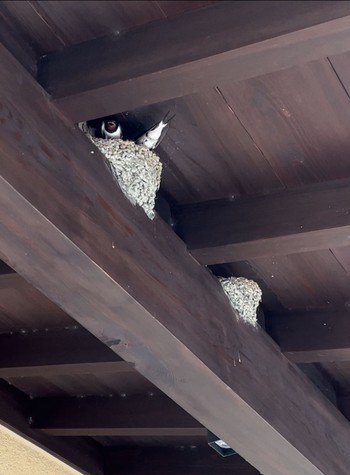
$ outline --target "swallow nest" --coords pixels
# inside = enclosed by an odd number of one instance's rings
[[[154,218],[155,214],[154,210],[157,190],[159,190],[162,169],[162,165],[158,156],[147,148],[143,146],[136,145],[134,142],[117,139],[104,139],[98,138],[88,135],[91,140],[104,155],[108,162],[111,172],[124,194],[133,205],[137,204],[143,208],[146,214],[150,219]]]
[[[219,277],[219,280],[225,292],[229,298],[231,305],[238,313],[241,318],[246,322],[256,327],[257,325],[257,309],[261,300],[262,292],[257,283],[242,277],[228,277],[230,278]]]

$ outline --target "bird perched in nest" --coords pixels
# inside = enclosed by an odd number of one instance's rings
[[[122,137],[122,130],[121,126],[115,119],[111,118],[109,119],[103,120],[101,126],[101,132],[102,138],[109,139],[121,139]]]
[[[151,150],[153,150],[160,144],[168,130],[170,122],[175,116],[175,114],[168,119],[169,111],[162,120],[157,124],[153,126],[141,135],[135,142],[138,145],[142,145],[146,147]]]

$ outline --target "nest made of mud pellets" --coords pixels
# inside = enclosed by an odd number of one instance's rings
[[[131,141],[116,139],[112,139],[108,140],[94,137],[87,134],[90,139],[102,153],[106,158],[113,176],[118,183],[124,194],[132,204],[136,204],[142,207],[149,218],[153,219],[155,215],[154,209],[157,191],[159,190],[162,170],[162,165],[159,158],[156,154],[145,147],[137,145]]]
[[[254,326],[257,326],[257,309],[261,300],[262,292],[258,284],[255,282],[242,277],[227,277],[229,278],[219,277],[219,280],[225,292],[229,298],[231,305],[238,313],[242,320]]]

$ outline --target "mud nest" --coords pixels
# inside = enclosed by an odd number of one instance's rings
[[[257,309],[261,300],[262,294],[261,290],[257,283],[242,277],[228,277],[230,278],[219,277],[219,280],[225,292],[229,298],[232,307],[237,311],[239,315],[245,322],[257,327]]]
[[[94,137],[89,134],[87,134],[90,139],[102,153],[106,158],[113,176],[118,183],[124,194],[132,204],[141,206],[149,218],[153,219],[155,215],[154,209],[157,191],[159,190],[162,169],[162,165],[158,156],[153,152],[143,146],[136,145],[135,142],[116,139],[108,140]]]

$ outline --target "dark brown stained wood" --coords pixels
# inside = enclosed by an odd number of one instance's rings
[[[70,396],[75,397],[98,396],[104,396],[114,394],[132,396],[141,392],[146,394],[155,390],[154,385],[136,371],[135,372],[113,373],[102,373],[98,374],[94,373],[86,374],[51,375],[27,377],[19,377],[7,378],[11,384],[32,397],[63,397]]]
[[[282,182],[289,188],[311,183],[342,178],[350,176],[349,148],[350,134],[347,124],[350,120],[350,102],[348,97],[327,59],[324,59],[277,72],[236,84],[219,86],[222,93],[266,159]]]
[[[66,1],[63,5],[58,1],[38,1],[36,2],[30,2],[37,15],[45,21],[51,28],[64,45],[72,45],[83,42],[110,33],[117,37],[120,33],[140,25],[164,18],[164,14],[155,2],[149,1],[144,2],[140,1],[78,1]]]
[[[334,382],[336,386],[338,395],[350,394],[350,361],[336,361],[334,362],[328,362],[322,363],[322,367],[328,375]]]
[[[340,411],[343,413],[346,418],[350,420],[350,395],[348,394],[344,394],[346,395],[340,395],[338,398],[338,402]]]
[[[300,363],[343,361],[350,361],[350,311],[325,313],[315,312],[270,316],[268,322],[268,331],[280,346],[283,353],[293,362]]]
[[[47,56],[40,62],[39,77],[42,84],[53,97],[57,105],[72,120],[76,122],[128,110],[182,96],[229,81],[238,81],[286,68],[298,64],[349,50],[350,6],[347,2],[224,2],[135,29],[131,32],[119,36],[111,35],[68,48],[61,52]]]
[[[216,89],[212,88],[204,92],[117,115],[127,138],[133,139],[160,120],[170,110],[176,114],[164,140],[157,151],[164,165],[162,176],[162,187],[179,204],[190,203],[246,194],[266,193],[281,190],[283,186],[266,160],[257,148],[249,135]]]
[[[31,411],[33,421],[32,427],[48,435],[59,436],[104,436],[157,437],[176,436],[185,438],[189,436],[207,436],[207,430],[198,422],[166,396],[160,394],[146,395],[127,396],[68,398],[58,398],[34,399]]]
[[[124,437],[120,436],[116,437],[109,436],[93,437],[93,439],[104,447],[139,447],[156,447],[161,450],[163,448],[179,448],[208,447],[207,433],[205,436],[186,436],[186,438],[179,436],[155,437]]]
[[[61,49],[63,47],[86,41],[103,35],[110,34],[118,35],[137,26],[182,13],[188,10],[201,8],[216,2],[204,1],[176,1],[166,2],[144,1],[92,1],[67,1],[63,2],[57,1],[1,1],[1,7],[11,27],[26,37],[27,41],[32,45],[38,57],[50,52]]]
[[[248,261],[256,273],[276,296],[286,310],[294,311],[311,311],[322,310],[326,311],[343,310],[348,304],[350,296],[350,279],[329,250],[323,250],[263,259],[257,259]]]
[[[0,144],[2,152],[0,202],[4,214],[0,230],[0,248],[8,264],[43,292],[126,361],[134,363],[136,369],[202,424],[217,434],[260,471],[274,475],[332,475],[348,475],[350,456],[348,449],[350,430],[348,423],[338,411],[280,351],[278,347],[262,329],[247,326],[234,313],[218,281],[188,253],[184,244],[160,218],[150,221],[142,211],[128,202],[114,182],[98,150],[75,128],[60,116],[45,93],[7,52],[0,46],[0,59],[4,72],[0,77],[1,113]]]
[[[176,0],[172,1],[164,0],[158,0],[155,2],[167,18],[168,17],[183,13],[190,10],[195,9],[206,7],[215,3],[221,3],[216,1],[204,1],[200,0],[186,1],[180,1]]]
[[[31,285],[23,278],[15,274],[8,275],[0,275],[0,332],[3,333],[43,329],[74,324],[74,322],[67,314]]]
[[[83,328],[69,329],[57,329],[11,334],[0,335],[0,378],[7,378],[64,375],[118,373],[134,371],[133,367],[119,358],[97,339]]]
[[[23,287],[31,285],[29,284],[19,275],[13,272],[12,273],[0,274],[0,290],[7,289],[20,289]]]
[[[92,441],[75,438],[57,438],[49,437],[38,431],[31,429],[29,425],[30,409],[30,401],[29,397],[9,385],[3,381],[0,381],[0,420],[2,424],[14,431],[26,439],[87,475],[104,475],[103,471],[102,454],[98,445]]]
[[[298,364],[298,368],[302,370],[305,375],[311,380],[326,397],[330,401],[337,407],[337,397],[336,386],[333,379],[329,375],[323,368],[321,365],[312,363],[302,363]]]
[[[192,255],[203,264],[215,264],[270,257],[349,245],[350,236],[350,190],[349,181],[337,181],[300,188],[296,190],[249,198],[244,198],[234,201],[225,200],[182,207],[178,209],[178,231],[186,243]]]
[[[350,52],[336,55],[330,57],[329,60],[333,68],[341,83],[348,95],[350,94]]]
[[[167,448],[111,448],[105,451],[105,475],[211,475],[257,475],[261,473],[256,470],[238,455],[223,458],[209,447],[201,448],[191,447],[193,448],[182,448],[173,449]]]
[[[0,5],[0,43],[4,45],[16,58],[29,73],[34,77],[36,76],[37,68],[37,57],[36,53],[30,44],[28,44],[27,39],[24,34],[21,33],[14,23],[13,18],[9,18],[7,10],[4,4],[7,3],[2,1]],[[26,2],[10,2],[19,4]]]
[[[336,248],[332,248],[331,251],[341,266],[345,271],[348,274],[350,274],[350,246],[344,246],[346,247]]]

